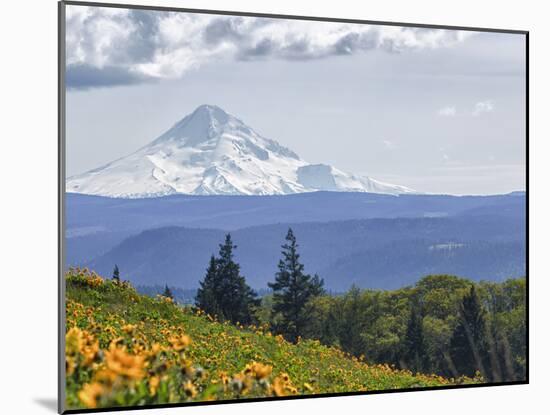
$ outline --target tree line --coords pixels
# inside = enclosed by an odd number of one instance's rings
[[[310,324],[303,336],[309,338],[318,338],[323,344],[335,345],[356,356],[364,356],[370,362],[388,363],[414,372],[433,373],[448,377],[473,376],[481,375],[486,381],[493,382],[524,380],[526,375],[526,345],[525,278],[511,279],[500,283],[490,282],[474,283],[466,279],[448,275],[425,276],[413,286],[391,291],[361,290],[354,287],[342,296],[324,296],[316,298],[309,303]]]
[[[234,257],[235,246],[229,233],[220,245],[218,256],[212,255],[195,299],[196,307],[220,320],[246,325],[253,324],[267,325],[273,333],[280,334],[293,343],[300,338],[315,339],[373,363],[386,363],[415,372],[433,373],[448,377],[479,376],[490,382],[524,380],[526,375],[526,347],[525,278],[507,280],[501,283],[487,282],[475,283],[466,279],[448,275],[436,275],[424,277],[413,286],[391,291],[360,289],[354,286],[343,295],[328,295],[320,276],[307,274],[298,251],[299,246],[293,231],[289,229],[283,245],[277,271],[272,282],[268,283],[271,293],[260,298],[246,282]],[[165,295],[171,296],[170,288],[166,287]]]

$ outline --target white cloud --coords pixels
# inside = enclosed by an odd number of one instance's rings
[[[494,109],[494,104],[492,100],[487,100],[485,101],[477,102],[474,107],[472,114],[474,116],[479,116],[483,114],[484,113],[488,113],[493,111]]]
[[[454,117],[456,114],[456,108],[453,106],[447,106],[438,110],[437,114],[440,116],[447,117]]]
[[[394,53],[417,50],[450,47],[463,41],[471,32],[449,30],[288,20],[246,17],[135,10],[80,6],[67,6],[67,29],[66,41],[68,71],[77,70],[72,77],[68,76],[74,87],[100,86],[102,81],[99,77],[106,74],[105,85],[124,83],[122,74],[127,73],[129,82],[138,82],[150,79],[182,77],[187,71],[218,59],[254,60],[261,59],[276,59],[295,60],[318,59],[335,55],[349,55],[379,48]]]

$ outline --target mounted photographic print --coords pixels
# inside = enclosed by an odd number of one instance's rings
[[[60,349],[59,403],[61,412],[144,408],[528,383],[527,328],[527,88],[528,32],[517,31],[75,2],[61,2],[60,11]]]

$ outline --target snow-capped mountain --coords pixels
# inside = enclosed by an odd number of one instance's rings
[[[127,198],[153,197],[173,194],[218,195],[263,195],[288,194],[323,190],[365,192],[393,194],[414,193],[411,189],[401,186],[383,183],[368,177],[349,174],[325,164],[309,164],[291,150],[270,139],[263,137],[238,119],[215,105],[202,105],[181,120],[154,141],[131,154],[101,167],[67,178],[66,187],[68,192]]]

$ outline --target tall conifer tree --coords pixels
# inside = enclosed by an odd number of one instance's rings
[[[282,334],[291,341],[296,341],[303,333],[308,321],[306,306],[310,299],[323,293],[323,280],[316,275],[312,276],[304,273],[304,266],[300,261],[300,256],[297,251],[298,245],[292,230],[289,228],[286,238],[286,242],[282,247],[282,258],[279,262],[278,267],[279,271],[275,274],[275,282],[267,284],[273,291],[273,307],[272,314],[273,325],[276,331]]]
[[[219,257],[211,257],[205,278],[201,282],[196,298],[196,305],[207,313],[215,315],[222,320],[228,320],[234,323],[251,324],[254,319],[254,310],[259,304],[256,293],[248,286],[245,279],[240,273],[240,266],[234,261],[233,250],[237,248],[232,242],[230,234],[227,234],[224,243],[219,245]]]
[[[413,304],[411,310],[403,343],[403,359],[406,367],[413,372],[423,372],[424,370],[426,359],[426,352],[424,343],[423,324],[422,317],[418,305]]]
[[[117,264],[115,264],[112,276],[113,281],[117,283],[121,282],[120,281],[120,273],[119,268]]]

